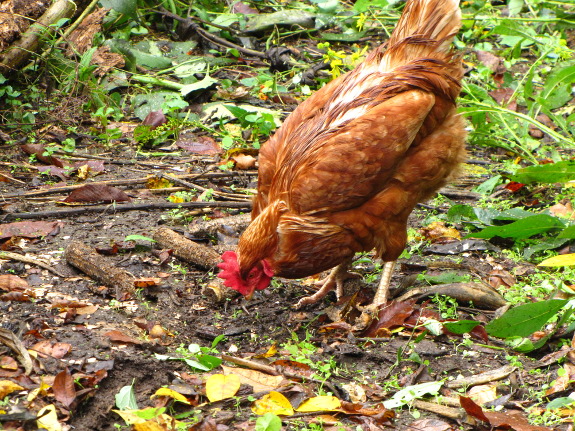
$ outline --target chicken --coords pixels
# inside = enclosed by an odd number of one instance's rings
[[[269,285],[272,277],[301,278],[334,268],[318,292],[299,301],[297,306],[316,302],[333,289],[339,298],[343,293],[343,281],[349,276],[348,269],[356,253],[374,249],[385,264],[381,282],[369,310],[373,311],[387,302],[387,293],[395,261],[404,249],[407,239],[407,219],[417,203],[429,198],[453,176],[466,155],[464,122],[455,110],[463,72],[460,58],[451,50],[451,43],[460,26],[461,16],[458,0],[408,0],[402,15],[388,42],[371,52],[363,63],[353,70],[326,85],[298,106],[260,151],[258,189],[252,212],[252,221],[239,240],[237,252],[225,252],[219,265],[224,284],[248,297]]]

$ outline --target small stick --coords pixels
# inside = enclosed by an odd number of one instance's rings
[[[39,196],[52,194],[67,193],[86,185],[84,184],[80,184],[70,186],[54,187],[47,189],[23,193],[6,194],[2,197],[5,199],[35,196]],[[231,171],[229,172],[209,172],[198,174],[190,174],[174,176],[177,178],[194,180],[200,178],[220,178],[232,176],[239,176],[243,175],[250,176],[257,175],[257,171],[247,171],[243,172]],[[144,178],[113,180],[94,182],[90,184],[115,186],[122,185],[129,185],[142,184],[148,181],[149,177],[144,177]]]
[[[510,374],[516,370],[516,367],[508,365],[492,370],[475,375],[455,380],[448,382],[444,385],[448,388],[453,389],[470,386],[473,386],[491,382],[503,379],[510,375]]]
[[[97,212],[103,213],[107,212],[114,213],[139,210],[162,209],[195,208],[222,208],[249,209],[252,205],[251,201],[239,202],[186,202],[180,203],[162,202],[141,204],[109,205],[88,206],[79,208],[72,208],[61,210],[39,212],[9,213],[0,218],[1,220],[22,219],[60,218]]]
[[[31,264],[45,269],[62,278],[67,277],[48,264],[36,259],[26,256],[15,253],[10,252],[0,251],[0,259],[9,259]]]
[[[33,369],[33,365],[31,357],[19,338],[11,331],[4,328],[0,328],[0,342],[8,347],[15,352],[19,360],[23,366],[25,370],[25,374],[29,375]]]
[[[116,289],[115,297],[119,300],[125,300],[134,290],[134,277],[126,271],[116,267],[107,259],[97,253],[94,249],[79,241],[72,241],[67,247],[65,251],[65,258],[68,263],[82,271],[90,277],[105,285]]]
[[[159,176],[167,180],[184,186],[190,189],[196,189],[202,191],[208,191],[209,189],[198,185],[173,176],[165,173],[160,173]],[[218,196],[224,199],[239,200],[249,200],[250,198],[246,195],[232,194],[213,190],[213,195]]]
[[[414,400],[411,404],[411,406],[416,408],[434,413],[454,420],[465,420],[467,415],[463,410],[451,407],[449,407],[433,403],[420,400]]]

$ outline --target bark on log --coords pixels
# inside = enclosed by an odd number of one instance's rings
[[[94,249],[79,241],[72,241],[65,250],[65,259],[71,265],[77,268],[93,279],[107,286],[115,289],[115,296],[117,300],[126,300],[134,293],[134,277],[126,271],[118,268],[112,264],[109,260],[97,253]]]
[[[51,26],[63,18],[71,18],[76,9],[75,3],[70,0],[56,0],[37,21],[36,23],[29,27],[27,31],[23,33],[20,39],[11,45],[6,52],[0,55],[0,73],[7,74],[11,71],[18,69],[19,66],[29,59],[32,53],[36,52],[40,44],[40,39],[48,36],[54,33],[55,29]]]
[[[157,230],[151,237],[163,248],[173,249],[176,257],[207,269],[211,269],[216,267],[220,260],[219,254],[214,250],[210,248],[194,242],[187,239],[183,236],[168,228],[162,227]]]

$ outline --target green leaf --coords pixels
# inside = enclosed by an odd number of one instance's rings
[[[282,425],[281,419],[277,415],[268,412],[263,415],[256,420],[255,431],[281,431]]]
[[[119,410],[134,410],[138,409],[138,407],[133,384],[131,385],[122,387],[119,392],[115,396],[116,405]]]
[[[569,226],[562,231],[558,236],[558,238],[564,238],[571,239],[575,239],[575,225],[571,225],[573,226]]]
[[[496,186],[501,182],[502,176],[500,175],[495,175],[478,186],[473,190],[477,192],[484,195],[488,195],[492,193]]]
[[[553,183],[560,182],[564,183],[575,179],[575,161],[568,160],[550,164],[538,165],[532,166],[518,170],[511,178],[513,180],[522,183],[527,184],[535,182],[548,183]]]
[[[449,331],[455,334],[462,334],[471,332],[475,327],[480,325],[481,323],[477,321],[471,320],[460,320],[462,321],[450,322],[442,322],[444,327]]]
[[[508,4],[509,14],[510,16],[514,16],[519,14],[524,6],[525,2],[524,0],[509,0]]]
[[[215,369],[221,365],[222,361],[220,358],[211,355],[205,354],[201,355],[198,355],[197,360],[203,365],[211,370]]]
[[[541,329],[543,325],[569,302],[566,300],[551,299],[549,300],[521,305],[509,310],[499,318],[492,321],[486,325],[485,329],[489,335],[500,338],[519,337],[526,337]]]
[[[205,89],[209,87],[218,82],[218,80],[206,74],[203,79],[194,83],[185,85],[181,88],[180,92],[183,97],[194,91]]]
[[[197,361],[192,359],[187,358],[183,360],[187,365],[193,368],[204,371],[209,371],[212,369],[207,366]]]
[[[436,395],[443,385],[443,381],[437,381],[433,382],[429,382],[406,387],[397,392],[388,400],[383,403],[385,408],[390,409],[397,408],[408,404],[414,400],[429,394],[432,395]]]
[[[575,403],[575,399],[570,397],[561,397],[555,399],[547,404],[546,409],[547,410],[557,409],[571,405]]]
[[[156,242],[154,239],[141,235],[129,235],[124,238],[124,241],[137,241],[139,240],[151,242],[155,243]]]
[[[544,214],[540,214],[528,217],[503,226],[491,226],[484,229],[479,232],[467,235],[467,237],[489,239],[497,236],[503,238],[512,238],[516,240],[529,238],[535,235],[543,233],[553,229],[562,228],[566,227],[558,218]]]
[[[136,12],[136,2],[132,0],[101,0],[102,6],[108,9],[113,9],[118,12],[128,16],[133,19],[137,19]]]

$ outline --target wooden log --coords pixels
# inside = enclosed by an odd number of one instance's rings
[[[55,32],[54,24],[63,18],[69,18],[74,14],[76,7],[75,2],[68,0],[56,0],[38,20],[35,24],[31,25],[28,29],[0,58],[0,72],[5,74],[16,69],[29,58],[32,53],[36,52],[39,46],[41,38],[47,37]]]
[[[220,261],[220,256],[216,251],[209,247],[199,244],[188,239],[174,231],[165,227],[161,227],[153,233],[152,238],[163,248],[173,249],[175,257],[185,261],[190,262],[203,268],[210,269],[215,268]]]
[[[68,263],[83,272],[91,278],[96,280],[104,285],[115,289],[115,298],[120,301],[130,298],[134,292],[134,276],[126,271],[115,266],[106,258],[97,253],[95,249],[79,241],[72,241],[65,250],[65,258]]]

